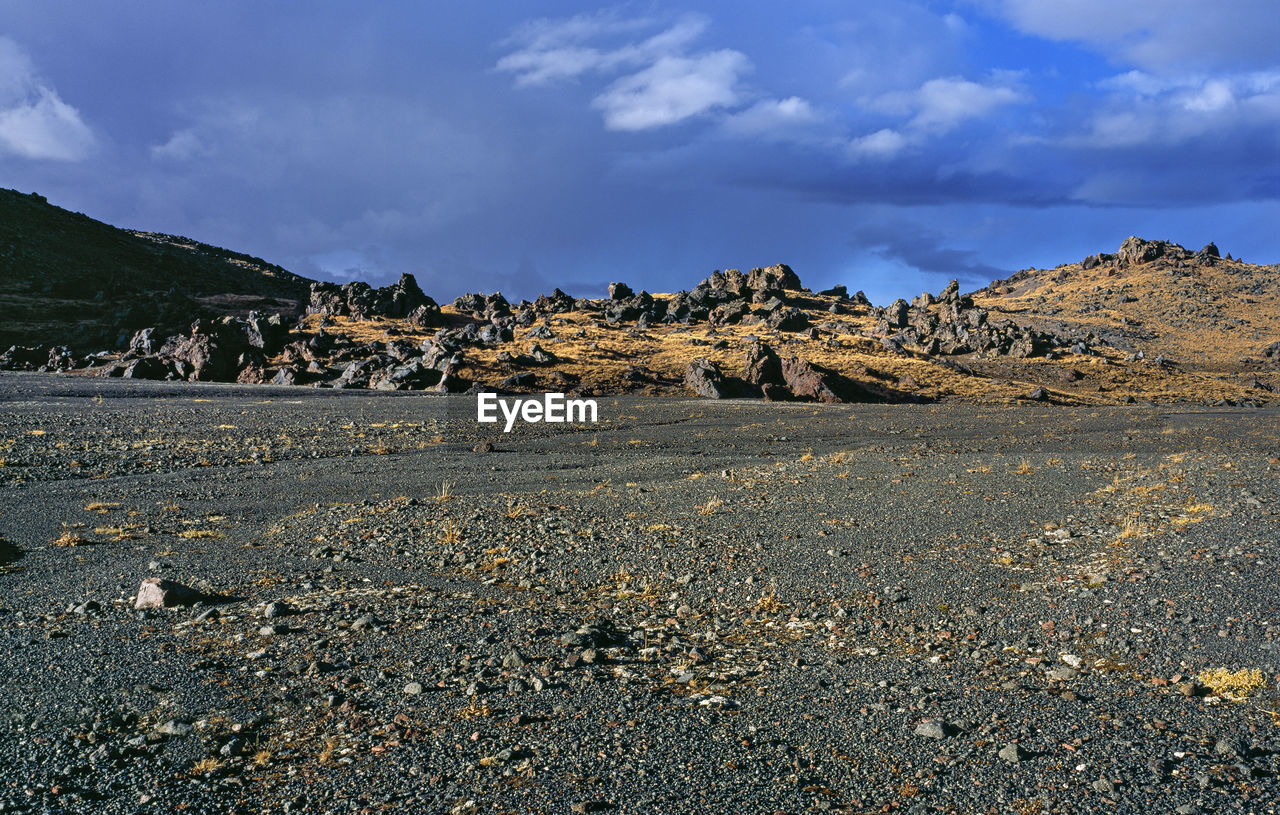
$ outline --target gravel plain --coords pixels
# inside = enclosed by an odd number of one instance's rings
[[[474,423],[475,397],[107,380],[6,373],[0,392],[0,812],[219,812],[632,813],[807,812],[1275,812],[1280,805],[1280,728],[1275,717],[1280,627],[1280,411],[1138,406],[1112,408],[814,405],[634,398],[600,399],[597,425],[526,425],[506,435]],[[198,605],[136,611],[140,582],[158,576],[202,593]]]

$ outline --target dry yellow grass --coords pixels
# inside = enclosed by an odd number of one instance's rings
[[[89,539],[85,538],[68,528],[64,527],[62,534],[57,538],[52,541],[52,545],[60,547],[72,547],[84,545],[91,543]]]
[[[1170,285],[1169,267],[1161,261],[1121,270],[1102,267],[1084,271],[1078,263],[1032,273],[1003,291],[975,294],[975,306],[989,310],[991,321],[1005,319],[1045,330],[1069,323],[1086,330],[1122,331],[1138,323],[1156,339],[1135,341],[1150,359],[1161,353],[1186,365],[1125,364],[1123,352],[1103,349],[1101,356],[1069,356],[1060,360],[960,357],[979,375],[969,375],[918,355],[894,356],[868,335],[876,323],[868,308],[841,306],[850,313],[829,314],[835,298],[793,292],[793,298],[816,326],[826,325],[819,340],[788,333],[783,347],[763,325],[656,325],[644,330],[601,324],[595,312],[568,312],[545,319],[558,338],[540,343],[558,358],[554,366],[535,370],[535,391],[570,389],[574,383],[592,393],[634,392],[685,396],[683,370],[693,358],[708,357],[730,376],[740,373],[748,335],[763,337],[782,355],[795,355],[858,380],[920,399],[1012,404],[1037,387],[1050,389],[1056,402],[1087,405],[1112,404],[1131,398],[1157,402],[1243,401],[1273,398],[1251,385],[1254,379],[1280,392],[1280,372],[1241,370],[1239,361],[1280,338],[1280,286],[1263,285],[1262,294],[1252,291],[1256,281],[1275,280],[1274,270],[1224,260],[1215,267],[1188,269],[1178,285]],[[338,316],[325,331],[360,342],[401,340],[418,345],[435,331],[415,329],[405,321],[379,318],[362,322]],[[487,383],[498,382],[519,369],[498,360],[500,354],[523,355],[531,343],[519,329],[515,341],[469,350],[462,375]],[[447,323],[458,326],[469,319],[446,304],[441,311]],[[1082,370],[1084,378],[1067,384],[1058,378],[1065,365]],[[652,381],[638,386],[629,373],[640,365]],[[302,320],[305,330],[316,330],[320,319],[315,314]],[[1136,302],[1119,304],[1120,292],[1138,294]],[[381,442],[372,452],[387,452]]]
[[[460,542],[462,538],[462,529],[451,519],[447,519],[440,532],[438,538],[439,542],[446,544],[455,544]]]
[[[1197,679],[1215,695],[1234,700],[1247,699],[1266,686],[1266,681],[1261,669],[1241,669],[1233,672],[1223,667],[1200,673]]]

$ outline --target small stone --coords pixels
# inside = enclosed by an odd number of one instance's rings
[[[358,631],[373,626],[375,619],[370,613],[357,618],[352,624],[350,629]]]
[[[1024,754],[1020,747],[1016,744],[1010,744],[1007,745],[998,752],[998,757],[1008,763],[1014,764],[1018,763],[1024,759]]]
[[[420,695],[424,689],[422,684],[416,681],[413,681],[408,683],[404,686],[403,691],[406,695]]]
[[[164,735],[175,736],[184,736],[190,734],[193,730],[192,726],[188,723],[177,720],[169,720],[155,727],[156,732]]]
[[[268,604],[264,611],[264,616],[268,618],[276,618],[285,616],[292,613],[292,608],[286,603],[282,601],[275,601]]]
[[[1094,781],[1091,785],[1094,790],[1101,794],[1112,794],[1115,790],[1115,785],[1109,779],[1099,779]]]
[[[1243,756],[1247,751],[1247,747],[1242,740],[1235,738],[1222,738],[1215,743],[1214,750],[1216,754],[1228,757]]]
[[[951,728],[944,722],[936,720],[926,720],[917,725],[914,731],[915,734],[924,737],[934,739],[942,739],[947,737]]]

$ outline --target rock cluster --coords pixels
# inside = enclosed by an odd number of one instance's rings
[[[665,314],[656,315],[670,322],[692,323],[705,321],[717,326],[734,324],[763,325],[780,331],[799,331],[809,327],[809,319],[792,303],[793,293],[806,293],[798,276],[788,265],[779,264],[774,266],[753,269],[745,274],[738,270],[717,271],[690,290],[677,293],[665,305]],[[862,291],[850,299],[842,286],[826,292],[847,301],[848,306],[869,304]]]
[[[714,361],[704,358],[695,359],[686,366],[684,381],[686,387],[698,395],[714,399],[737,398],[763,398],[770,401],[796,401],[834,403],[904,401],[908,396],[874,379],[887,380],[887,376],[865,368],[859,372],[862,378],[855,379],[795,356],[782,358],[766,343],[753,339],[745,347],[741,377],[727,376]]]
[[[1211,242],[1194,253],[1175,243],[1161,240],[1148,241],[1136,236],[1130,236],[1124,240],[1116,253],[1100,253],[1088,256],[1080,263],[1083,269],[1088,270],[1102,266],[1113,266],[1121,269],[1152,262],[1163,258],[1176,264],[1191,261],[1203,265],[1214,265],[1221,257],[1217,246]]]
[[[359,280],[343,284],[320,282],[312,284],[307,313],[333,317],[338,316],[366,319],[377,316],[393,318],[408,318],[421,327],[440,325],[439,305],[421,290],[412,274],[403,274],[396,283],[385,287],[375,288]]]
[[[252,311],[247,318],[228,316],[215,321],[200,319],[193,322],[188,334],[171,336],[162,342],[158,341],[156,329],[148,328],[137,332],[130,341],[129,348],[120,361],[106,369],[105,376],[144,379],[176,379],[213,382],[258,381],[269,357],[280,351],[290,329],[290,321],[276,314],[266,318]]]
[[[892,350],[914,347],[929,355],[948,355],[978,353],[1024,358],[1044,353],[1050,348],[1065,343],[1061,338],[1020,326],[1010,320],[991,321],[988,310],[975,307],[971,296],[960,294],[957,280],[953,280],[936,298],[926,292],[909,303],[901,299],[882,309],[874,309],[872,314],[879,319],[873,332]]]

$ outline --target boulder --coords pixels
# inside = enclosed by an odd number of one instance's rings
[[[131,338],[129,343],[128,354],[136,356],[147,356],[157,352],[161,344],[157,335],[157,328],[149,327],[137,331]]]
[[[784,385],[785,381],[783,377],[781,360],[771,347],[761,341],[749,342],[745,350],[744,358],[743,379],[750,384],[759,386],[770,385]]]
[[[1117,253],[1120,265],[1124,267],[1146,263],[1153,261],[1164,255],[1168,244],[1163,241],[1148,241],[1136,236],[1130,236],[1124,240]]]
[[[719,399],[730,398],[731,394],[729,385],[715,363],[705,358],[701,358],[691,361],[686,367],[684,379],[684,385],[697,394],[708,398]]]
[[[14,370],[33,369],[45,363],[47,359],[47,353],[43,348],[14,345],[0,355],[0,369],[7,370]]]
[[[166,361],[156,356],[146,356],[130,361],[120,374],[122,378],[148,380],[165,380],[176,376],[173,367]]]
[[[771,311],[766,320],[769,327],[779,331],[800,331],[810,326],[810,321],[803,311],[795,307],[789,307],[784,309],[778,309]]]
[[[798,290],[803,287],[800,278],[790,267],[784,264],[778,264],[769,267],[753,269],[747,274],[746,287],[756,291],[764,289]]]
[[[407,317],[409,324],[417,328],[428,328],[442,326],[443,322],[439,306],[434,304],[424,304],[416,307]]]
[[[908,323],[908,314],[909,304],[903,299],[899,298],[885,309],[883,317],[890,328],[900,328],[905,327]]]
[[[627,284],[619,282],[613,282],[608,285],[608,295],[610,300],[621,300],[629,298],[634,294],[632,290]]]
[[[281,385],[295,385],[300,384],[303,380],[304,375],[303,371],[299,366],[293,365],[286,365],[279,369],[270,381],[270,384]]]
[[[171,580],[155,577],[143,579],[138,590],[134,609],[154,609],[193,605],[206,599],[206,595],[199,591]]]
[[[791,357],[781,361],[781,373],[787,389],[797,398],[802,400],[835,403],[847,401],[841,393],[844,389],[840,376],[834,372],[819,367],[797,357]]]

